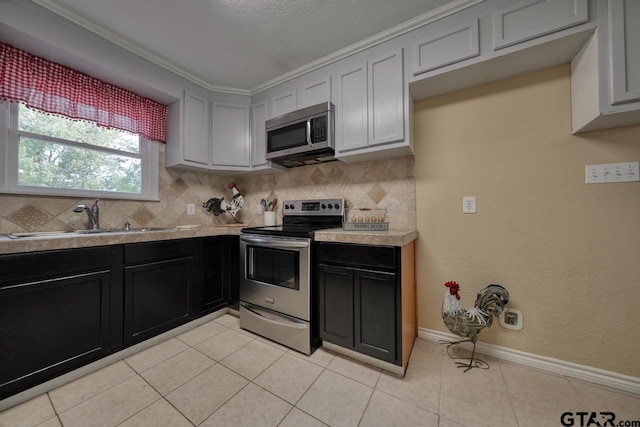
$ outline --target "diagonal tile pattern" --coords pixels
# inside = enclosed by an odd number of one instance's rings
[[[474,370],[464,373],[456,367],[437,344],[418,338],[415,344],[406,376],[402,378],[320,348],[309,357],[239,329],[237,317],[227,314],[10,409],[0,413],[0,427],[135,426],[207,427],[216,426],[278,426],[282,427],[319,426],[414,426],[419,427],[532,426],[558,426],[563,412],[609,411],[615,413],[617,421],[640,421],[640,396],[489,358],[490,370]]]
[[[162,227],[184,225],[197,225],[209,227],[227,224],[234,222],[229,215],[214,216],[201,208],[202,202],[210,198],[223,196],[228,200],[232,196],[226,185],[231,182],[237,182],[245,201],[245,206],[239,213],[240,220],[247,225],[262,225],[265,218],[255,210],[263,197],[276,198],[281,201],[276,207],[277,217],[282,215],[282,201],[294,199],[325,198],[346,198],[348,208],[364,207],[386,209],[391,228],[397,229],[416,228],[414,161],[413,157],[397,158],[351,164],[332,162],[295,168],[280,174],[237,177],[228,177],[164,167],[164,145],[160,146],[159,201],[148,202],[104,199],[100,200],[100,224],[102,228],[122,228],[127,221],[134,227]],[[80,202],[91,206],[93,200],[68,197],[43,197],[0,194],[0,234],[17,232],[86,229],[89,225],[86,213],[73,213],[73,207]],[[195,215],[187,215],[187,204],[195,204]]]

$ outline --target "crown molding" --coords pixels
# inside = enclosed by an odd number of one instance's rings
[[[399,36],[452,14],[473,6],[487,0],[456,0],[380,33],[293,70],[253,88],[239,88],[216,85],[197,76],[183,68],[116,34],[68,9],[58,4],[53,0],[30,0],[34,3],[135,54],[175,74],[211,91],[243,95],[252,95],[342,59]]]
[[[377,45],[402,35],[440,19],[483,2],[487,0],[456,0],[412,19],[345,48],[335,52],[275,78],[251,89],[249,93],[254,94],[292,79],[360,52]]]

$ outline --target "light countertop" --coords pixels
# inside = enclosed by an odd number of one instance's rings
[[[320,231],[315,232],[315,241],[363,244],[391,246],[404,246],[417,239],[419,233],[414,229],[402,229],[382,231],[346,231],[340,228]]]
[[[17,239],[11,239],[4,235],[0,235],[0,254],[6,254],[39,251],[54,250],[133,243],[214,236],[227,235],[239,235],[241,228],[246,225],[235,225],[231,226],[203,227],[196,228],[163,230],[140,232],[113,232],[94,234],[75,234],[71,233],[58,235],[39,237],[25,237]],[[404,246],[417,238],[417,230],[360,231],[347,231],[338,228],[315,232],[315,241],[393,246]]]

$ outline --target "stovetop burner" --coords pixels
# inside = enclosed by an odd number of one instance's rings
[[[311,200],[295,200],[285,201],[283,205],[283,224],[279,226],[251,227],[243,228],[240,232],[248,234],[275,235],[293,237],[313,238],[315,231],[326,229],[342,227],[345,210],[345,199],[315,199]]]

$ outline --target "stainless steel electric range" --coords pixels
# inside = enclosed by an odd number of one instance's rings
[[[312,286],[313,281],[312,246],[315,231],[332,228],[341,227],[344,219],[345,209],[345,199],[317,199],[284,201],[282,225],[276,226],[245,228],[241,230],[240,243],[240,262],[241,266],[240,289],[240,327],[306,354],[311,354],[319,340],[317,334],[317,311],[314,307],[316,291]]]

